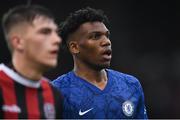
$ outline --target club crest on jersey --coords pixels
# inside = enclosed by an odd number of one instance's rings
[[[44,109],[45,117],[49,119],[54,119],[55,117],[55,109],[53,104],[49,103],[45,103],[44,105]]]
[[[134,104],[130,101],[129,100],[125,101],[122,105],[122,108],[123,112],[126,116],[131,117],[133,115],[134,111]]]

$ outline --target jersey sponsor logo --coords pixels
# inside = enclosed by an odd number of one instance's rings
[[[129,100],[125,101],[122,105],[122,109],[124,114],[129,117],[133,115],[134,111],[134,104],[130,101]]]
[[[8,112],[21,113],[21,110],[19,106],[18,108],[18,106],[14,104],[15,105],[3,105],[2,108],[3,111]]]
[[[89,109],[85,111],[82,112],[80,108],[79,113],[80,116],[84,115],[93,109],[92,107],[91,109]]]
[[[49,119],[51,118],[52,119],[56,118],[55,117],[55,109],[53,104],[49,103],[45,103],[44,105],[44,109],[45,117]]]

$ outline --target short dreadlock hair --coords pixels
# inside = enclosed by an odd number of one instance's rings
[[[89,7],[87,7],[76,11],[75,12],[70,14],[65,21],[60,24],[60,36],[61,36],[63,41],[63,45],[67,46],[67,40],[70,34],[71,34],[77,30],[83,23],[89,22],[93,22],[97,21],[102,22],[105,24],[108,24],[109,22],[107,17],[102,10],[98,9],[94,9]]]

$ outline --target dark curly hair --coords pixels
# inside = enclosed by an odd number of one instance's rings
[[[82,9],[81,9],[70,14],[65,21],[60,24],[60,35],[62,38],[64,47],[66,46],[67,42],[68,36],[77,30],[80,26],[81,25],[86,22],[93,22],[97,21],[102,22],[106,24],[110,23],[109,22],[108,19],[102,10],[90,8],[91,7],[87,7]]]

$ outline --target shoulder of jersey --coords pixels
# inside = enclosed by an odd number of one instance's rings
[[[72,80],[71,73],[70,72],[65,74],[64,74],[60,76],[56,79],[52,81],[52,84],[56,85],[54,86],[58,85],[60,87],[68,87],[70,84]]]
[[[132,84],[140,86],[139,85],[139,80],[135,77],[131,75],[117,71],[116,70],[108,69],[110,75],[111,73],[111,76],[117,78],[119,80],[121,80],[128,84]]]

